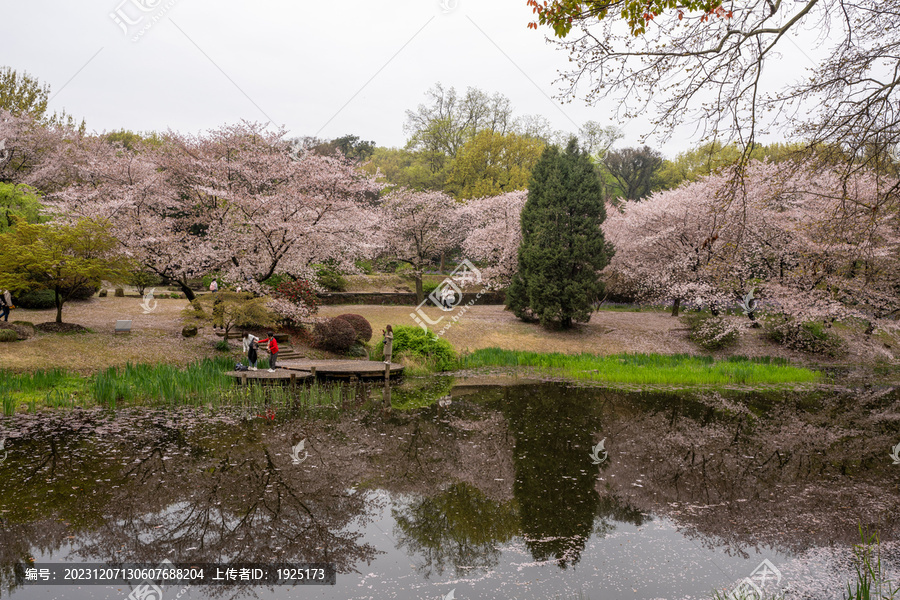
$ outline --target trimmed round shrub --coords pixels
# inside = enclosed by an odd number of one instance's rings
[[[357,341],[357,331],[349,322],[343,319],[335,318],[319,321],[316,325],[313,333],[316,345],[320,348],[334,352],[343,353],[347,352]]]
[[[182,337],[189,338],[194,337],[198,335],[198,327],[191,325],[183,327],[182,332]]]
[[[740,328],[722,316],[706,316],[699,314],[684,315],[683,320],[690,326],[690,339],[706,350],[717,350],[733,346],[738,342],[740,335]]]
[[[114,296],[117,297],[124,297],[125,293],[123,288],[119,287],[120,288],[115,288]]]
[[[457,355],[453,347],[448,341],[418,327],[410,326],[395,326],[393,330],[394,338],[392,352],[393,358],[408,354],[423,360],[431,367],[437,370],[450,370],[455,367],[457,360]],[[382,339],[375,348],[375,355],[383,357],[384,340]]]
[[[350,323],[356,332],[358,341],[365,343],[371,340],[373,335],[373,330],[371,324],[361,315],[348,313],[337,316],[336,319],[342,319]]]
[[[55,293],[53,290],[44,289],[28,292],[16,297],[12,303],[19,308],[34,309],[47,309],[55,307]]]
[[[766,334],[769,339],[788,348],[814,354],[819,354],[831,357],[838,357],[846,353],[846,345],[842,338],[835,334],[826,330],[823,324],[817,321],[800,322],[775,318],[766,321]]]
[[[0,329],[0,342],[11,342],[18,341],[20,338],[16,331],[9,329]]]
[[[106,289],[101,289],[98,294],[99,297],[107,297],[108,295],[108,293]]]

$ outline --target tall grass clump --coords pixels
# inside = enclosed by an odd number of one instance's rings
[[[881,559],[880,542],[877,532],[869,537],[860,524],[859,530],[861,543],[854,546],[854,565],[856,572],[855,590],[848,581],[847,586],[847,600],[894,600],[900,593],[900,587],[895,587],[894,583],[888,580],[884,572]]]
[[[624,354],[604,356],[585,353],[570,355],[558,353],[541,353],[487,348],[478,350],[459,359],[455,368],[464,369],[483,367],[526,367],[579,380],[626,384],[669,385],[704,385],[805,383],[818,381],[822,375],[808,369],[791,366],[784,360],[767,357],[759,358],[735,357],[719,361],[707,356],[639,354]]]
[[[137,365],[129,363],[123,368],[113,367],[99,373],[93,379],[90,388],[91,395],[97,403],[113,408],[119,403],[147,402],[173,405],[191,403],[197,398],[206,395],[211,391],[224,389],[233,385],[233,380],[224,374],[234,366],[231,358],[205,359],[191,364],[183,369],[170,365]]]

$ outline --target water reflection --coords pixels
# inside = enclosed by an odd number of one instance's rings
[[[675,523],[688,544],[741,558],[761,544],[786,554],[858,542],[858,524],[879,530],[883,541],[897,540],[900,468],[893,467],[887,452],[900,440],[900,396],[895,389],[861,393],[757,394],[738,399],[718,394],[624,393],[554,384],[527,384],[465,389],[442,379],[395,387],[394,402],[421,407],[411,411],[355,410],[329,421],[288,415],[248,421],[221,413],[123,411],[116,414],[84,411],[18,417],[1,422],[9,455],[0,468],[0,587],[14,590],[11,566],[32,557],[99,562],[276,562],[331,562],[341,574],[362,573],[365,566],[408,555],[422,581],[509,569],[511,547],[523,547],[535,564],[567,573],[617,531],[651,531],[653,522]],[[386,510],[392,519],[386,537],[372,537],[369,525]],[[290,446],[305,438],[309,459],[293,466]],[[591,447],[605,437],[608,459],[598,466],[590,459]],[[710,586],[702,581],[684,588],[707,594]],[[439,408],[433,401],[450,393],[454,402]],[[596,549],[588,566],[596,569]]]

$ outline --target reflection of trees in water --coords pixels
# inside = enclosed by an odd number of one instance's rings
[[[896,390],[888,394],[784,394],[768,401],[755,395],[732,399],[716,394],[704,394],[700,402],[673,394],[623,397],[621,401],[645,408],[612,425],[616,430],[605,487],[641,510],[664,514],[685,527],[683,532],[710,548],[717,546],[746,556],[745,547],[768,543],[784,551],[801,552],[813,546],[850,545],[859,542],[858,523],[880,530],[883,540],[897,539],[900,471],[891,471],[886,452],[900,437],[900,425],[894,416],[900,406],[900,397]],[[767,410],[761,418],[753,415],[745,405]],[[660,399],[668,395],[668,408]],[[643,488],[631,485],[639,480]],[[705,404],[712,412],[701,410]]]
[[[514,457],[516,477],[514,492],[518,504],[521,532],[534,559],[540,561],[555,560],[561,568],[578,563],[587,540],[595,530],[595,520],[600,513],[601,503],[595,488],[598,470],[589,457],[596,432],[602,432],[605,403],[597,401],[596,393],[589,390],[556,385],[509,387],[506,392],[502,408],[515,438]],[[595,531],[607,531],[611,525],[602,519]]]
[[[699,401],[684,394],[631,394],[556,385],[520,385],[484,393],[484,404],[457,398],[449,408],[428,407],[417,413],[354,413],[332,422],[215,423],[191,413],[120,413],[114,417],[82,411],[20,421],[7,444],[11,455],[0,467],[0,525],[0,585],[10,585],[8,566],[35,553],[56,553],[70,542],[86,560],[156,563],[164,557],[176,561],[328,561],[345,573],[376,556],[376,550],[353,532],[374,511],[366,494],[351,491],[358,483],[414,498],[394,508],[397,539],[427,575],[470,567],[489,569],[496,565],[503,545],[520,536],[536,561],[556,561],[562,568],[578,562],[588,537],[608,534],[619,522],[642,524],[650,512],[668,516],[704,545],[743,553],[746,547],[765,542],[791,550],[858,542],[857,522],[879,530],[884,541],[898,538],[900,469],[886,455],[900,439],[899,394],[833,395],[728,398],[706,393]],[[300,466],[291,465],[289,446],[306,437],[310,458]],[[609,459],[598,467],[590,459],[591,446],[606,436]]]
[[[207,428],[189,419],[176,423],[118,416],[113,430],[95,414],[73,416],[50,431],[28,431],[25,447],[17,448],[16,460],[0,465],[0,503],[7,517],[0,533],[0,559],[5,566],[28,557],[32,552],[55,553],[73,536],[77,554],[88,561],[157,563],[163,559],[195,562],[326,562],[335,564],[338,572],[351,572],[360,561],[372,561],[377,551],[349,529],[352,523],[367,520],[366,500],[351,489],[357,478],[341,469],[340,460],[321,469],[291,465],[288,441],[269,427],[252,424],[218,424]],[[46,523],[59,523],[53,538],[47,539]],[[282,449],[279,457],[271,448]]]
[[[418,570],[427,578],[432,574],[443,575],[445,568],[453,567],[457,576],[471,568],[489,569],[497,565],[500,554],[498,545],[508,541],[518,534],[518,516],[512,502],[498,502],[488,498],[476,488],[464,483],[456,483],[434,496],[419,498],[401,508],[392,510],[398,537],[398,547],[407,549],[410,555],[418,557],[423,561]]]

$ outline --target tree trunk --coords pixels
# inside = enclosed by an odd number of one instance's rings
[[[671,315],[674,317],[678,317],[679,315],[680,308],[681,298],[676,298],[674,302],[672,311]]]
[[[439,271],[441,274],[445,274],[446,270],[445,265],[445,258],[446,260],[445,252],[441,252],[440,257],[440,264]]]
[[[185,295],[189,302],[191,302],[195,299],[195,295],[192,289],[185,283],[179,281],[179,286]]]
[[[58,287],[55,291],[55,300],[57,311],[56,319],[56,323],[62,324],[62,308],[63,304]]]
[[[422,271],[418,267],[415,271],[415,284],[417,300],[417,303],[420,304],[424,301],[424,294],[422,280]]]

